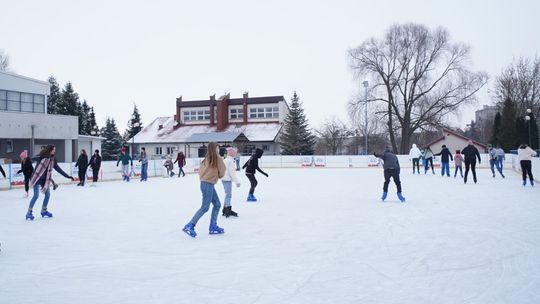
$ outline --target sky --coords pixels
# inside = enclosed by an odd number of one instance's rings
[[[492,102],[491,94],[496,76],[511,62],[520,56],[533,57],[540,52],[539,17],[540,1],[465,1],[461,0],[445,1],[412,0],[406,1],[305,1],[255,1],[251,0],[207,1],[16,1],[0,0],[3,13],[0,19],[0,48],[9,54],[12,72],[43,80],[53,75],[62,86],[70,80],[79,96],[94,107],[100,127],[104,125],[106,117],[114,117],[121,132],[125,129],[135,103],[142,114],[143,124],[148,124],[158,116],[172,116],[175,112],[175,101],[180,95],[185,100],[206,99],[214,93],[219,96],[229,91],[233,99],[248,90],[250,96],[283,95],[288,101],[296,90],[312,127],[317,128],[333,116],[348,121],[346,105],[359,91],[362,80],[354,78],[348,64],[347,50],[359,45],[368,38],[381,37],[392,24],[410,22],[421,23],[431,28],[442,26],[450,32],[452,40],[471,45],[471,70],[488,72],[490,80],[478,96],[478,105],[463,108],[460,115],[450,120],[455,127],[463,127],[474,117],[474,109]]]

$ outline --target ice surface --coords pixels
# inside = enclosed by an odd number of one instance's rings
[[[63,185],[52,193],[49,209],[55,216],[51,219],[36,218],[32,223],[24,220],[28,202],[21,189],[0,192],[0,303],[116,303],[454,303],[540,303],[540,188],[522,187],[519,174],[507,171],[507,179],[492,178],[489,170],[479,170],[479,184],[465,184],[459,179],[428,175],[412,175],[408,168],[401,173],[407,204],[399,203],[395,195],[395,186],[391,183],[388,201],[381,204],[382,170],[377,169],[268,169],[269,178],[260,175],[256,196],[263,200],[259,203],[245,203],[249,182],[241,174],[242,188],[233,188],[233,208],[241,217],[226,219],[220,215],[217,223],[227,231],[224,235],[208,235],[209,212],[196,227],[199,237],[192,239],[180,230],[200,205],[199,183],[196,174],[182,178],[154,178],[145,183],[103,182],[94,188]],[[217,184],[218,192],[223,199],[222,184]],[[41,204],[41,198],[35,208],[37,215]]]

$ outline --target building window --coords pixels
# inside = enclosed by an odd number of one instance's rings
[[[244,116],[243,109],[244,108],[241,108],[237,109],[230,109],[230,119],[243,119],[243,114]]]
[[[268,145],[262,145],[262,149],[265,151],[268,151],[268,147],[269,149]]]
[[[166,148],[167,152],[167,155],[172,155],[174,153],[175,147],[168,147]]]
[[[44,113],[45,111],[45,96],[27,93],[23,93],[17,92],[12,91],[0,90],[0,110],[9,111],[25,112]]]
[[[155,154],[158,155],[162,155],[162,147],[155,147]]]
[[[0,110],[7,110],[7,92],[3,90],[0,90]]]
[[[14,148],[13,147],[13,141],[11,140],[7,140],[6,143],[6,153],[13,153]]]
[[[199,110],[197,111],[187,111],[183,112],[183,120],[186,121],[208,120],[210,120],[210,111],[208,110]]]
[[[275,106],[277,107],[268,107],[250,108],[250,118],[278,118],[279,116],[279,107]]]

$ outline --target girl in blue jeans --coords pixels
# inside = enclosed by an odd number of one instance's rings
[[[192,237],[196,237],[195,227],[200,218],[209,210],[210,202],[213,206],[209,229],[209,234],[219,234],[224,233],[224,229],[218,226],[217,225],[217,219],[221,205],[219,198],[215,189],[215,185],[219,179],[224,176],[226,169],[223,160],[219,155],[219,147],[216,143],[212,142],[208,144],[208,149],[205,158],[201,163],[199,171],[200,182],[200,187],[202,195],[202,204],[199,210],[195,214],[189,223],[184,226],[183,231]]]

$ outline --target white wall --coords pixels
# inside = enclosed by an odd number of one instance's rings
[[[8,90],[29,93],[44,95],[50,95],[50,85],[46,82],[42,81],[11,73],[0,72],[0,90]]]
[[[78,139],[78,117],[74,116],[43,114],[32,113],[6,112],[0,111],[0,138],[13,139],[30,139],[32,136],[32,125],[34,125],[34,138],[39,139]]]

